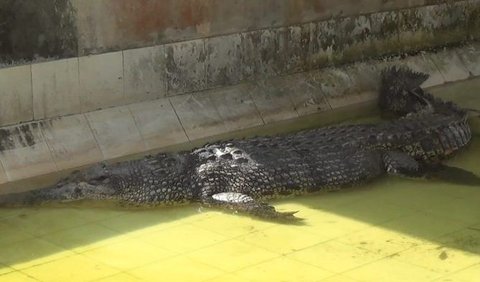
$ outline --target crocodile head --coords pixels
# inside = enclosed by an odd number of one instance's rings
[[[145,204],[150,205],[176,204],[193,198],[195,187],[192,186],[190,181],[191,175],[188,171],[186,158],[187,154],[162,153],[152,156],[147,156],[141,159],[133,160],[111,164],[99,164],[84,172],[83,178],[86,183],[105,189],[112,189],[112,198],[118,198],[126,202],[136,203],[134,205],[141,205]]]

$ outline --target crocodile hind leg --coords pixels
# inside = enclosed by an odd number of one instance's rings
[[[221,192],[213,195],[203,200],[203,203],[209,206],[214,207],[218,207],[223,209],[232,210],[232,211],[245,214],[250,215],[264,219],[275,220],[300,220],[300,218],[294,216],[296,212],[281,212],[277,211],[274,207],[266,203],[259,202],[247,195],[241,193],[231,192]]]
[[[409,177],[420,177],[424,176],[423,166],[413,158],[406,153],[397,151],[388,151],[383,156],[383,160],[385,168],[388,174],[397,175]]]

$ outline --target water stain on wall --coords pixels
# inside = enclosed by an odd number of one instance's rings
[[[2,0],[0,3],[0,64],[6,64],[43,58],[63,58],[77,55],[77,43],[75,23],[75,12],[68,0],[37,0],[33,1],[23,0]]]
[[[127,0],[110,1],[111,8],[115,15],[116,26],[121,30],[127,38],[145,42],[161,42],[167,30],[188,31],[195,33],[198,27],[203,26],[209,18],[208,1],[186,0],[168,0],[164,1],[146,0],[133,1]]]
[[[35,145],[38,141],[40,133],[39,132],[40,128],[38,123],[27,123],[29,124],[24,124],[13,127],[3,128],[0,129],[0,152],[7,150],[12,150],[16,148],[30,147]]]

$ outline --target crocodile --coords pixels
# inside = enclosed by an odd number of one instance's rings
[[[403,67],[393,66],[382,71],[380,84],[379,107],[384,115],[390,115],[389,119],[379,123],[329,126],[283,135],[223,141],[210,144],[188,151],[150,155],[140,159],[111,164],[99,163],[83,171],[75,172],[52,187],[1,197],[0,204],[19,206],[56,202],[83,200],[115,200],[129,205],[152,206],[199,202],[205,205],[267,219],[289,220],[298,219],[294,211],[278,211],[266,201],[276,197],[334,190],[366,183],[387,174],[422,178],[431,167],[456,153],[470,142],[472,135],[467,120],[467,111],[450,102],[445,102],[424,91],[420,86],[429,76]]]

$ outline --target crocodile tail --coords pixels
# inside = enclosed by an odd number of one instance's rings
[[[443,114],[453,114],[462,118],[466,118],[467,111],[471,111],[475,112],[478,110],[468,109],[463,109],[451,102],[442,100],[426,92],[420,87],[422,83],[428,79],[429,75],[424,73],[416,72],[405,66],[393,66],[383,70],[381,76],[381,81],[379,101],[379,106],[383,115],[390,116],[392,115],[396,117],[412,114],[434,113]]]
[[[420,85],[428,79],[429,75],[424,73],[416,72],[405,66],[393,66],[383,70],[381,74],[381,80],[379,102],[379,106],[383,114],[397,116],[404,116],[410,113],[418,112],[431,106],[428,100],[423,97]]]

